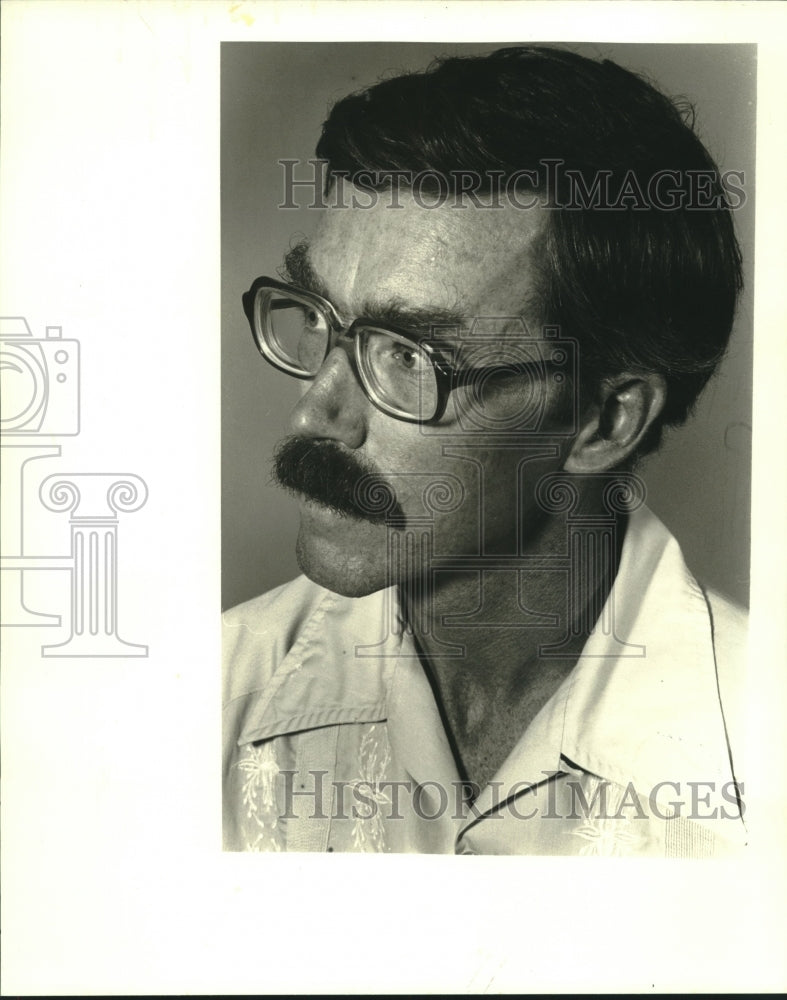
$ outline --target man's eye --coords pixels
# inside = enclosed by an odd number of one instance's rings
[[[414,351],[402,349],[393,353],[393,357],[401,363],[406,369],[412,369],[417,364],[417,358]]]
[[[417,373],[426,370],[427,362],[421,352],[401,346],[391,352],[392,359],[402,368],[408,371]]]
[[[323,333],[327,331],[328,327],[327,321],[321,312],[313,308],[303,307],[302,312],[302,321],[304,330],[313,333]]]

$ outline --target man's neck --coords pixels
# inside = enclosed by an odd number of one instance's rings
[[[429,574],[431,586],[401,586],[402,609],[411,626],[463,779],[483,786],[492,778],[532,720],[575,665],[616,574],[620,546],[618,542],[604,572],[595,575],[574,564],[569,571],[550,568],[504,569]],[[541,535],[532,556],[554,556],[566,548],[566,524],[556,524]],[[579,579],[593,580],[586,588],[571,585]],[[621,523],[616,534],[622,540],[625,526]]]

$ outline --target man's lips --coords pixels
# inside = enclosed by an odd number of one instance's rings
[[[359,515],[337,510],[317,500],[308,497],[302,493],[297,493],[301,514],[311,520],[334,523],[338,521],[357,522],[362,520]]]

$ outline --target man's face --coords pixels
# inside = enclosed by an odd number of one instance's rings
[[[389,562],[389,537],[401,555],[404,529],[340,514],[319,503],[301,497],[301,521],[297,547],[298,564],[307,576],[331,590],[350,596],[361,596],[410,577],[427,557],[515,554],[531,545],[540,524],[533,498],[533,485],[544,474],[560,467],[567,440],[560,389],[555,380],[541,379],[535,387],[545,406],[539,437],[507,434],[500,448],[486,434],[470,433],[461,419],[461,407],[470,400],[471,388],[454,389],[446,412],[436,425],[411,424],[380,411],[363,392],[347,350],[335,346],[291,414],[291,432],[318,447],[327,440],[392,485],[411,540],[408,557]],[[545,210],[486,209],[469,206],[426,209],[402,192],[398,209],[383,195],[374,208],[326,208],[307,257],[323,293],[346,322],[383,311],[400,317],[399,326],[412,326],[412,314],[455,315],[468,330],[477,318],[512,317],[512,323],[495,327],[518,333],[536,284],[532,253],[546,220]],[[483,403],[501,421],[521,411],[522,391],[535,392],[531,379],[511,375],[484,383]],[[483,365],[495,362],[494,341],[483,340]],[[553,429],[559,434],[545,443],[544,432]],[[453,498],[448,500],[437,484],[442,481]],[[460,343],[473,348],[466,336]]]

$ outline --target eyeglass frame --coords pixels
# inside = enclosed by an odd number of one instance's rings
[[[316,379],[320,369],[311,374],[287,365],[282,359],[276,357],[266,338],[266,325],[259,320],[261,294],[262,290],[284,293],[318,308],[327,318],[333,335],[328,336],[326,351],[320,367],[336,345],[339,338],[353,341],[352,366],[356,379],[367,397],[379,410],[402,421],[424,425],[438,422],[445,413],[450,395],[453,390],[472,383],[480,372],[511,371],[511,365],[496,365],[461,367],[453,364],[441,351],[441,347],[418,334],[388,323],[359,317],[348,324],[343,322],[332,303],[316,293],[269,277],[262,276],[255,279],[249,290],[242,295],[243,308],[258,352],[271,366],[293,377],[306,381]],[[364,330],[397,336],[414,345],[425,353],[435,373],[437,400],[435,411],[429,418],[420,417],[394,407],[384,401],[367,382],[363,375],[364,367],[361,361],[361,338],[357,335]],[[515,367],[524,371],[539,365],[553,365],[547,358],[539,362],[522,362]],[[442,350],[452,350],[446,344]]]

